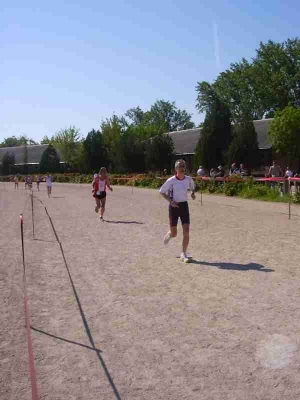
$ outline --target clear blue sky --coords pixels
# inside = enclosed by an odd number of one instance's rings
[[[299,36],[300,4],[298,0],[288,0],[284,2],[277,0],[231,0],[226,1],[214,0],[154,0],[145,2],[134,0],[124,2],[120,0],[100,1],[93,0],[61,1],[10,0],[2,3],[0,16],[1,74],[0,97],[0,141],[8,136],[25,134],[29,137],[38,140],[70,125],[76,125],[84,136],[93,128],[98,129],[102,118],[110,117],[114,112],[119,115],[135,105],[147,110],[156,99],[175,101],[178,107],[187,109],[192,114],[194,122],[198,123],[204,118],[195,110],[196,96],[195,87],[198,80],[213,81],[219,72],[243,57],[249,59],[254,56],[260,41],[283,41],[288,38]]]

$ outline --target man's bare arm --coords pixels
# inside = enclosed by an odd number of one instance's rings
[[[172,207],[179,207],[177,203],[176,202],[171,200],[169,196],[165,193],[160,193],[165,200],[169,202]]]

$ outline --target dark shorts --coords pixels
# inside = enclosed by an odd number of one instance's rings
[[[179,208],[171,207],[171,204],[169,207],[169,212],[170,226],[176,227],[178,223],[178,219],[180,218],[182,224],[190,224],[190,219],[188,202],[180,202],[179,204],[178,202]]]
[[[95,198],[100,199],[100,200],[106,198],[106,193],[107,192],[103,191],[98,195],[99,194],[95,194]]]

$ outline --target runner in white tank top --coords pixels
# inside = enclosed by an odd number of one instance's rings
[[[176,175],[170,178],[164,183],[160,189],[160,193],[169,203],[169,211],[170,229],[164,239],[165,246],[173,238],[177,236],[177,227],[179,217],[182,223],[183,231],[182,253],[180,257],[183,262],[189,262],[189,258],[187,255],[187,249],[189,242],[189,237],[190,217],[188,203],[188,190],[191,190],[191,198],[195,200],[195,185],[193,179],[190,177],[185,175],[186,164],[184,160],[181,159],[176,161],[175,165]]]
[[[52,177],[51,175],[47,175],[46,178],[46,184],[48,197],[50,198],[52,190]]]
[[[100,220],[104,222],[103,217],[105,211],[106,199],[106,188],[108,187],[110,191],[114,191],[110,185],[109,180],[107,175],[107,171],[105,167],[102,167],[100,170],[99,175],[95,177],[92,184],[93,188],[93,195],[96,202],[95,211],[97,214],[100,208]]]

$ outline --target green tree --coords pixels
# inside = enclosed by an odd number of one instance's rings
[[[171,102],[162,100],[157,100],[151,107],[149,113],[150,119],[152,123],[162,128],[163,132],[169,132],[178,130],[182,130],[194,128],[195,126],[191,119],[193,117],[185,110],[181,110],[176,107],[175,102]]]
[[[236,123],[233,129],[233,137],[228,150],[227,157],[227,162],[229,166],[233,162],[239,163],[244,163],[249,170],[259,165],[260,161],[259,149],[258,147],[257,134],[253,122],[250,116],[245,115],[238,123]]]
[[[115,115],[114,115],[109,119],[103,120],[100,126],[100,130],[103,136],[105,148],[107,149],[109,161],[114,172],[124,172],[123,157],[121,150],[121,137],[125,130],[124,124],[122,119]]]
[[[13,153],[6,152],[3,157],[2,162],[2,171],[4,175],[8,175],[13,173],[13,169],[15,162],[15,157]]]
[[[154,136],[160,133],[164,133],[172,131],[190,129],[195,127],[195,125],[192,121],[192,116],[185,110],[178,109],[175,102],[171,102],[162,100],[157,100],[147,112],[142,111],[140,107],[132,108],[126,112],[125,117],[129,118],[129,124],[141,128],[153,133]],[[146,134],[140,136],[146,137]],[[153,129],[149,129],[150,126]]]
[[[295,106],[300,106],[300,41],[297,37],[296,39],[289,39],[282,43],[278,43],[270,41],[265,44],[261,43],[253,60],[250,62],[243,58],[240,62],[231,64],[230,68],[220,74],[212,85],[206,82],[198,82],[196,87],[197,95],[197,108],[200,112],[204,112],[210,108],[211,100],[211,87],[216,92],[222,102],[228,106],[234,121],[238,121],[243,114],[250,114],[253,119],[260,119],[264,117],[272,117],[276,110],[285,108],[289,103]]]
[[[138,106],[139,107],[132,108],[128,110],[125,114],[125,118],[126,117],[130,120],[132,125],[137,126],[143,124],[145,121],[145,112]]]
[[[80,132],[75,126],[71,126],[68,128],[62,129],[55,134],[51,141],[58,150],[60,154],[64,161],[70,165],[74,170],[78,164],[80,149],[79,145],[81,141]]]
[[[294,106],[300,106],[300,39],[289,39],[282,43],[277,43],[273,41],[269,41],[265,44],[261,43],[256,56],[253,62],[254,76],[256,80],[256,91],[268,117],[272,117],[276,110],[281,110],[290,104]]]
[[[52,144],[49,144],[42,154],[40,162],[40,172],[43,173],[51,173],[60,172],[60,159],[55,149]]]
[[[95,131],[94,129],[88,133],[86,138],[83,143],[83,150],[85,163],[87,172],[93,172],[98,171],[102,166],[106,166],[109,164],[107,151],[104,143],[104,139],[102,134],[99,130]]]
[[[224,164],[226,160],[226,155],[231,139],[231,118],[229,110],[227,106],[221,102],[216,93],[215,92],[214,98],[211,102],[210,106],[207,110],[206,115],[201,132],[200,138],[196,148],[195,161],[195,165],[202,165],[206,168],[216,167],[220,164]]]
[[[172,139],[169,135],[165,134],[161,134],[149,139],[145,147],[145,160],[147,169],[154,170],[159,170],[161,171],[166,168],[169,168],[174,152],[174,144]]]
[[[129,128],[121,137],[120,142],[120,149],[122,154],[123,160],[123,166],[126,172],[142,172],[146,169],[145,162],[145,147],[144,143],[135,133],[135,131]]]
[[[1,144],[0,146],[3,147],[15,147],[19,146],[19,142],[17,138],[14,136],[6,138],[5,138]]]
[[[41,144],[50,144],[52,140],[47,136],[44,136],[41,141]]]
[[[23,163],[24,163],[23,168],[23,174],[27,174],[28,172],[28,154],[27,141],[25,141],[24,148]]]
[[[0,147],[15,147],[27,145],[34,145],[39,144],[32,139],[28,139],[28,137],[24,135],[23,135],[19,137],[12,136],[4,139],[4,140],[0,145]]]
[[[296,160],[300,158],[300,108],[296,108],[292,106],[287,106],[284,110],[276,112],[268,133],[272,145],[275,151],[285,153],[289,157],[289,161]]]

